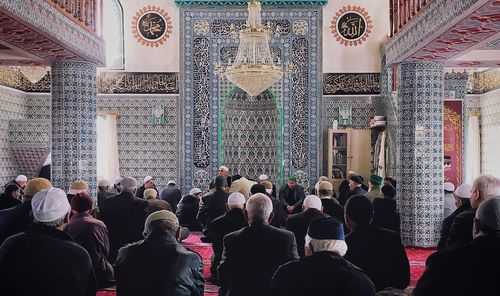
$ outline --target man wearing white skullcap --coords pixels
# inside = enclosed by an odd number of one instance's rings
[[[315,219],[329,216],[322,212],[323,210],[322,202],[320,198],[314,195],[309,195],[304,199],[303,206],[303,212],[294,215],[289,217],[287,221],[286,228],[294,233],[297,244],[298,253],[300,257],[304,257],[305,253],[305,237],[308,228],[311,221]]]
[[[214,254],[211,259],[211,276],[209,280],[213,283],[218,283],[217,268],[222,257],[223,247],[223,239],[226,234],[236,231],[245,227],[248,225],[244,213],[244,208],[246,200],[243,194],[239,192],[234,192],[229,195],[226,207],[227,207],[227,212],[223,215],[215,219],[209,224],[207,229],[203,233],[202,241],[208,243],[212,243],[213,253]]]
[[[480,203],[474,217],[473,240],[468,244],[454,248],[446,248],[431,255],[426,262],[426,269],[413,291],[413,295],[419,296],[428,295],[498,295],[498,275],[500,271],[500,230],[500,196],[491,196]],[[459,280],[465,275],[467,280]]]
[[[64,191],[57,188],[50,188],[37,192],[31,201],[34,222],[29,230],[23,233],[12,236],[6,240],[0,248],[0,290],[3,295],[59,295],[60,291],[64,291],[64,295],[95,295],[97,288],[91,260],[85,249],[73,242],[70,236],[63,231],[68,221],[69,213],[71,209]]]
[[[455,191],[455,187],[453,183],[449,182],[445,182],[443,186],[444,188],[443,210],[443,218],[445,218],[452,214],[451,213],[455,211],[456,209],[455,201],[453,193]]]
[[[179,222],[175,214],[169,211],[164,210],[153,213],[148,216],[144,224],[144,235],[145,239],[121,248],[118,255],[116,268],[117,288],[117,294],[123,296],[148,295],[188,295],[203,296],[204,290],[203,265],[201,257],[197,254],[184,248],[177,240],[179,233]]]
[[[443,220],[440,239],[438,243],[438,249],[441,249],[445,247],[448,239],[453,222],[456,216],[465,211],[471,209],[470,199],[472,186],[469,184],[462,184],[455,190],[454,195],[456,210]]]
[[[220,166],[218,169],[218,174],[219,176],[223,176],[225,177],[227,182],[227,186],[230,187],[232,183],[233,179],[232,176],[229,175],[229,170],[227,166]]]
[[[187,228],[191,231],[201,231],[203,228],[201,224],[197,219],[197,214],[199,209],[200,199],[202,192],[199,188],[192,188],[189,193],[189,194],[182,197],[177,206],[176,214],[179,220],[180,225]]]
[[[155,180],[153,177],[148,175],[149,176],[145,176],[143,180],[143,184],[138,188],[137,189],[136,193],[136,197],[143,199],[144,193],[145,190],[148,189],[152,188],[156,190],[158,194],[156,195],[159,195],[159,193],[156,187]]]
[[[123,178],[119,176],[117,177],[113,180],[113,187],[116,192],[116,193],[120,193],[121,191],[121,182],[123,179]]]
[[[97,197],[98,207],[102,202],[103,200],[113,195],[115,194],[111,192],[111,187],[110,189],[111,184],[108,180],[104,179],[98,181],[98,190]]]

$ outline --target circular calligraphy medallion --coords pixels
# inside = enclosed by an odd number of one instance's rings
[[[365,42],[373,27],[371,19],[367,12],[364,8],[357,6],[348,6],[345,6],[338,11],[331,21],[332,34],[335,36],[337,41],[346,46],[356,46]]]
[[[151,47],[157,47],[165,42],[169,38],[173,28],[171,18],[165,10],[155,6],[148,6],[141,9],[132,17],[132,32],[137,40],[139,42],[143,45]]]

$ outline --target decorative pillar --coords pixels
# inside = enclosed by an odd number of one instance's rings
[[[397,118],[398,124],[397,136],[398,140],[397,192],[399,199],[399,206],[401,213],[401,229],[403,244],[421,247],[435,247],[440,237],[440,228],[443,217],[443,152],[442,148],[444,79],[444,69],[442,64],[431,62],[408,62],[400,65],[400,85],[398,99],[398,114]]]
[[[72,182],[79,179],[85,180],[89,184],[91,196],[95,195],[96,181],[96,64],[86,62],[64,61],[57,61],[52,63],[51,73],[52,85],[52,182],[55,186],[67,191]]]

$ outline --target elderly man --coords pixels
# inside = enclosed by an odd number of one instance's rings
[[[67,195],[67,197],[70,204],[72,199],[77,193],[81,193],[85,192],[88,193],[89,189],[89,186],[87,182],[83,180],[78,180],[71,183]]]
[[[350,189],[350,191],[345,195],[345,199],[343,199],[339,198],[339,203],[344,207],[346,203],[349,198],[356,195],[365,195],[368,193],[362,188],[363,182],[363,180],[361,176],[356,175],[352,175],[349,179],[348,185]]]
[[[116,272],[117,286],[117,295],[123,296],[152,295],[177,295],[182,296],[194,295],[202,296],[204,291],[203,265],[201,257],[197,254],[188,250],[178,243],[177,238],[179,234],[179,223],[176,216],[171,211],[162,210],[149,215],[144,224],[144,233],[145,239],[124,247],[120,249],[117,260]]]
[[[453,212],[456,210],[455,199],[453,194],[455,190],[455,186],[453,183],[449,182],[445,182],[443,186],[444,188],[443,212],[443,218],[447,218]]]
[[[286,227],[286,223],[288,216],[286,209],[281,201],[271,195],[273,186],[271,182],[267,181],[263,181],[259,184],[252,185],[251,191],[252,195],[258,193],[262,193],[266,195],[271,199],[273,206],[273,218],[270,225],[280,228]]]
[[[440,239],[438,245],[438,249],[443,249],[446,245],[453,222],[456,216],[465,211],[471,209],[470,200],[471,193],[472,187],[468,184],[462,184],[455,190],[454,195],[456,210],[443,220]]]
[[[398,233],[385,229],[370,225],[373,215],[373,208],[372,203],[365,195],[358,195],[350,198],[347,202],[345,209],[345,221],[351,232],[346,238],[348,249],[344,257],[346,260],[363,269],[373,282],[377,291],[390,287],[401,289],[405,289],[408,285],[410,280],[410,271],[409,262],[405,250]]]
[[[99,289],[108,287],[114,284],[114,274],[113,267],[107,259],[109,252],[109,244],[108,231],[105,225],[102,221],[96,219],[90,215],[93,205],[93,199],[85,192],[75,194],[72,200],[71,205],[72,210],[76,212],[71,218],[65,230],[74,240],[88,252],[92,261],[97,283]]]
[[[381,189],[380,196],[372,200],[373,208],[373,216],[372,225],[377,227],[384,228],[400,233],[400,215],[397,209],[397,206],[395,198],[396,194],[396,189],[391,185],[384,185]]]
[[[257,184],[256,182],[248,180],[247,178],[243,177],[233,180],[231,185],[229,189],[229,193],[238,192],[242,193],[245,197],[247,199],[250,197],[251,193],[251,189],[253,185]]]
[[[259,176],[259,183],[262,184],[263,182],[267,182],[271,183],[272,187],[272,189],[270,193],[268,194],[275,198],[277,197],[276,186],[274,185],[266,174],[263,174]]]
[[[321,200],[322,205],[324,213],[339,220],[343,223],[344,215],[344,210],[336,198],[333,197],[334,192],[332,183],[328,181],[322,181],[318,184],[317,195]]]
[[[500,228],[500,196],[495,196],[485,200],[478,206],[473,223],[473,233],[474,239],[468,244],[455,248],[447,248],[434,253],[427,259],[425,271],[413,291],[413,295],[417,296],[452,295],[498,295],[498,275],[500,271]]]
[[[309,195],[304,199],[303,208],[304,212],[290,216],[287,221],[286,229],[294,233],[295,238],[297,245],[298,254],[301,258],[305,256],[305,236],[308,228],[311,221],[318,218],[329,217],[322,212],[323,208],[321,200],[317,196],[313,195]]]
[[[223,246],[223,239],[226,234],[242,229],[248,225],[244,213],[244,208],[246,200],[243,194],[236,192],[229,195],[226,207],[227,207],[227,212],[223,215],[217,218],[211,222],[203,233],[202,241],[208,243],[212,243],[213,255],[211,259],[211,269],[210,267],[211,276],[210,281],[214,283],[218,283],[217,272],[217,268],[222,258]]]
[[[370,175],[369,180],[369,188],[368,193],[365,195],[372,201],[380,196],[381,188],[383,184],[383,179],[381,176],[375,175]]]
[[[161,190],[160,195],[160,199],[165,201],[169,203],[172,207],[172,211],[175,213],[177,209],[177,206],[182,197],[181,191],[177,188],[176,189],[176,184],[174,180],[169,180],[167,183],[167,187]]]
[[[24,175],[18,175],[15,179],[10,181],[11,182],[6,183],[4,187],[5,187],[10,184],[14,184],[16,185],[23,190],[28,180],[26,176]]]
[[[38,191],[31,200],[34,222],[29,230],[23,233],[15,235],[7,239],[0,248],[0,290],[2,295],[17,295],[21,296],[40,295],[80,295],[95,296],[97,288],[91,259],[85,249],[73,242],[70,236],[63,232],[71,209],[64,191],[57,188],[52,188]]]
[[[500,179],[493,176],[484,174],[474,180],[471,191],[471,195],[470,199],[471,209],[464,210],[464,211],[456,216],[451,227],[446,246],[458,246],[463,245],[472,241],[472,234],[473,222],[476,210],[482,202],[490,197],[500,195]]]
[[[349,171],[345,177],[345,178],[341,183],[339,186],[339,192],[338,201],[344,201],[340,203],[343,205],[345,205],[345,201],[347,200],[347,194],[348,194],[350,190],[349,185],[349,181],[352,176],[357,175],[357,173],[353,171]]]
[[[100,215],[102,220],[108,229],[110,242],[110,252],[109,259],[113,263],[119,249],[126,244],[138,241],[142,239],[143,227],[148,211],[148,202],[144,199],[135,197],[137,186],[137,181],[133,178],[126,177],[121,181],[122,189],[121,193],[105,199],[100,209]]]
[[[229,174],[229,170],[227,166],[220,166],[218,169],[218,175],[226,178],[227,185],[229,188],[232,184],[233,179]]]
[[[344,235],[342,223],[333,217],[317,218],[311,222],[307,232],[306,241],[306,256],[297,261],[290,262],[279,267],[272,279],[272,295],[281,296],[292,296],[313,295],[317,296],[328,295],[345,295],[356,296],[375,295],[375,290],[374,285],[365,273],[360,269],[349,262],[342,258],[348,248],[344,240]]]
[[[136,191],[136,197],[143,199],[144,190],[152,188],[156,190],[158,194],[158,191],[156,187],[155,181],[153,177],[148,175],[143,179],[143,183]]]
[[[221,262],[218,268],[219,281],[221,286],[218,294],[227,296],[236,295],[241,296],[270,295],[270,282],[273,274],[279,266],[290,261],[298,259],[297,248],[293,233],[269,225],[272,211],[272,202],[268,196],[260,193],[251,196],[247,202],[245,211],[249,222],[249,226],[224,236],[224,248]]]
[[[99,206],[102,202],[105,199],[115,194],[111,192],[110,184],[111,185],[109,181],[105,179],[103,179],[98,181],[97,205]]]
[[[6,238],[12,235],[26,231],[32,222],[32,218],[31,213],[32,209],[31,204],[31,200],[36,193],[42,190],[53,187],[49,180],[42,178],[34,178],[27,182],[25,186],[24,194],[22,198],[22,204],[16,206],[11,208],[0,211],[0,246]]]
[[[201,223],[197,219],[197,214],[199,209],[200,199],[202,192],[199,188],[194,188],[190,190],[189,194],[184,196],[180,201],[177,208],[176,215],[178,217],[180,225],[187,228],[191,231],[200,231],[203,229]]]
[[[113,188],[115,193],[120,193],[121,191],[121,182],[123,179],[123,178],[119,176],[120,177],[116,177],[113,181]]]
[[[305,197],[304,187],[297,185],[297,177],[292,175],[288,178],[288,182],[280,189],[279,194],[279,198],[286,207],[289,214],[290,213],[297,213],[301,212],[302,208],[302,203]]]
[[[211,221],[218,217],[222,215],[226,212],[226,205],[229,194],[226,192],[227,184],[227,179],[223,176],[217,176],[215,180],[215,191],[208,194],[202,197],[202,202],[198,213],[197,218],[203,225],[206,230]]]

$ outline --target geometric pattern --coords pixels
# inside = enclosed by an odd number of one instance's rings
[[[83,60],[99,64],[104,64],[105,60],[105,49],[104,42],[93,33],[90,32],[54,7],[49,1],[29,0],[21,0],[19,1],[4,1],[0,2],[0,9],[6,13],[0,13],[0,25],[3,29],[0,33],[0,39],[1,39],[36,56],[41,59],[40,63],[48,63],[59,60]]]
[[[238,39],[231,37],[231,27],[238,29],[246,23],[246,7],[240,5],[221,8],[216,6],[180,6],[181,50],[181,84],[180,95],[183,113],[183,166],[184,171],[181,181],[183,191],[189,191],[196,172],[202,169],[210,174],[209,179],[213,179],[222,160],[219,139],[219,131],[221,127],[221,101],[232,87],[222,78],[215,74],[215,65],[220,64],[226,68],[230,57],[238,46]],[[293,61],[294,69],[291,74],[286,76],[270,90],[277,102],[278,113],[283,115],[282,150],[283,176],[287,176],[299,169],[316,178],[319,162],[319,105],[321,94],[321,51],[322,15],[320,6],[279,8],[272,6],[264,6],[261,13],[263,23],[269,23],[273,29],[278,28],[282,31],[280,35],[271,37],[270,46],[273,57],[278,57],[283,65]]]
[[[498,152],[498,147],[500,147],[500,134],[497,127],[500,125],[500,90],[496,90],[481,96],[479,100],[481,113],[480,117],[481,135],[481,171],[484,173],[491,174],[495,176],[500,176],[500,158]]]
[[[398,121],[397,156],[398,160],[397,173],[398,186],[397,187],[398,205],[401,210],[401,224],[403,244],[421,247],[432,247],[436,245],[440,236],[440,224],[443,218],[443,151],[442,147],[444,79],[443,64],[431,62],[405,62],[400,65],[400,81],[397,116]]]
[[[150,175],[154,177],[157,186],[165,187],[169,180],[174,180],[178,184],[180,180],[180,140],[182,136],[181,130],[179,100],[177,95],[173,96],[159,95],[122,95],[98,95],[97,100],[97,106],[98,112],[112,112],[117,113],[117,132],[120,172],[120,176],[135,177],[140,184],[145,176]],[[163,104],[165,112],[165,124],[154,124],[150,122],[152,107]]]
[[[52,102],[51,107],[52,113],[52,184],[64,190],[68,190],[71,183],[79,178],[88,182],[91,193],[95,193],[96,183],[96,64],[85,62],[57,61],[52,63],[51,73],[52,77]]]

